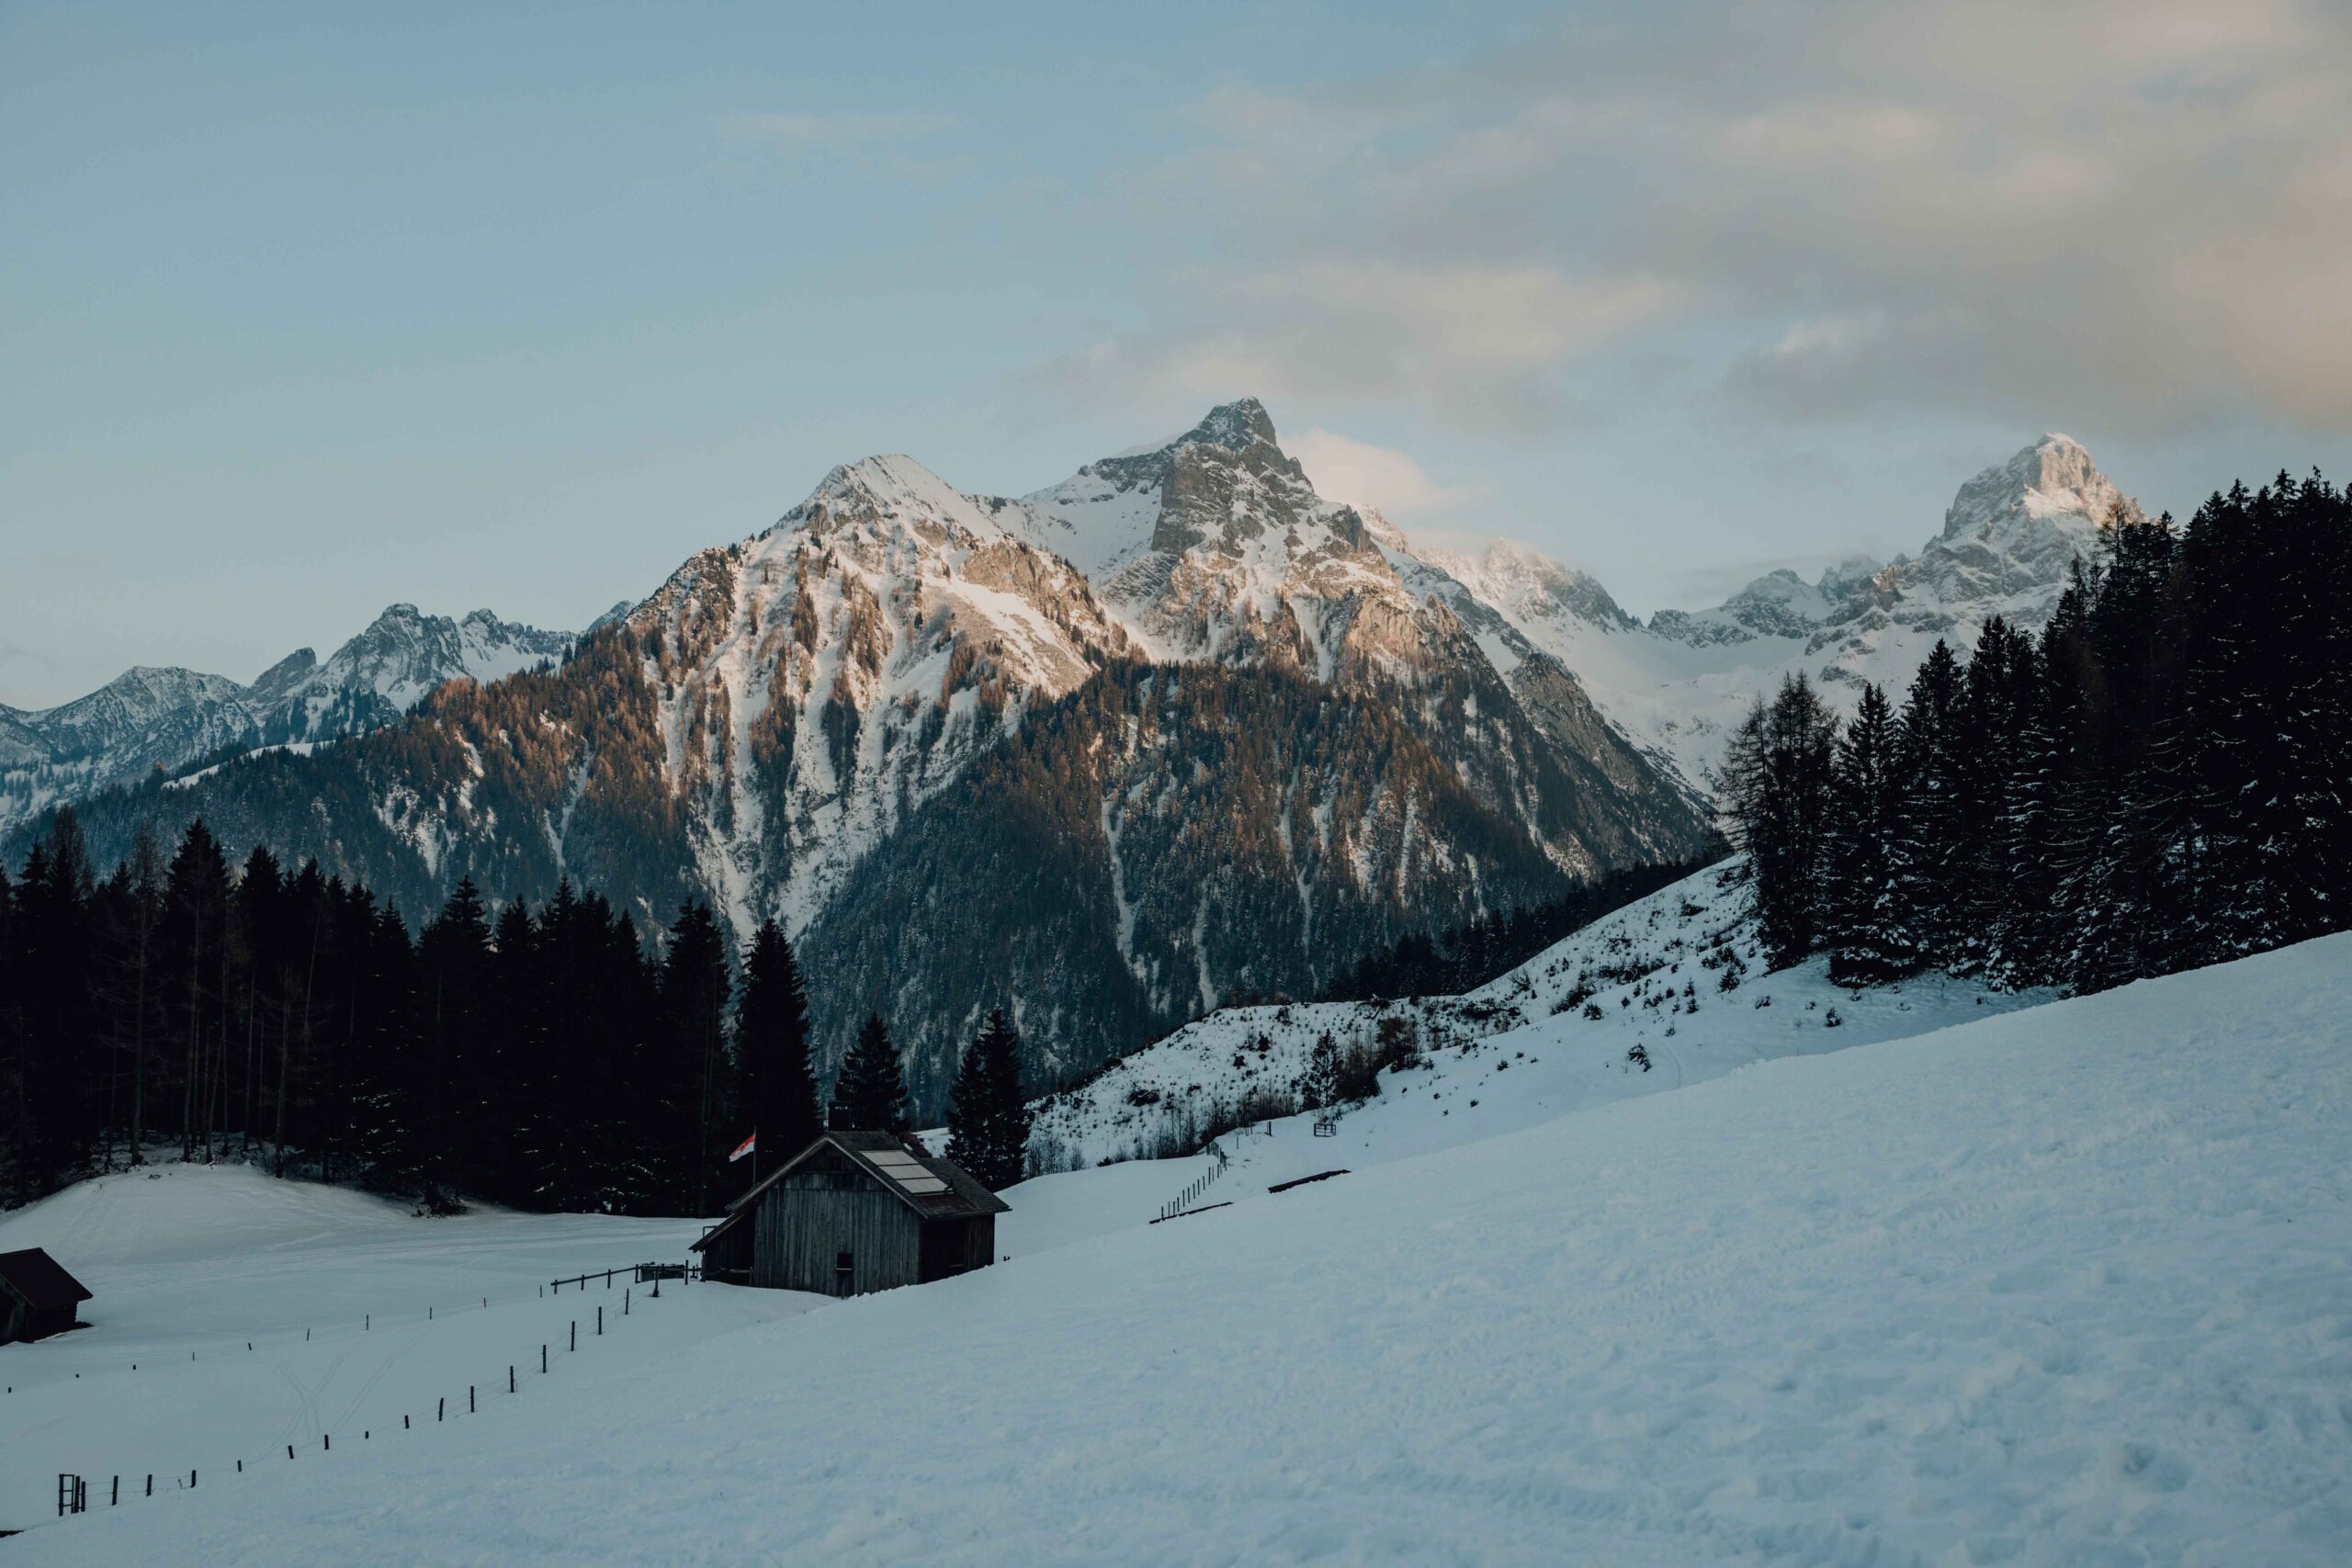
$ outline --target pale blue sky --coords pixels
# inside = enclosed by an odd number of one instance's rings
[[[1387,505],[1409,529],[1515,536],[1590,569],[1634,609],[1711,600],[1764,564],[1916,546],[1966,474],[2051,428],[2068,430],[2150,505],[2183,508],[2234,474],[2343,463],[2352,423],[2348,31],[2339,10],[2314,5],[1790,6],[44,6],[0,5],[0,702],[39,707],[143,661],[250,676],[300,643],[326,649],[392,599],[568,626],[650,588],[690,550],[763,526],[839,460],[903,449],[967,491],[1025,491],[1245,392],[1263,397],[1327,491]]]

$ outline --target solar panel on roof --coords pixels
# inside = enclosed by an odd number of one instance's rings
[[[948,1184],[932,1173],[917,1159],[902,1151],[888,1150],[869,1152],[866,1156],[886,1177],[910,1194],[925,1195],[949,1190]]]

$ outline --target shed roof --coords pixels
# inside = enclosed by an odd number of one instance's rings
[[[756,1207],[756,1200],[822,1148],[837,1148],[878,1182],[880,1186],[923,1219],[963,1217],[1008,1212],[1011,1206],[949,1159],[930,1153],[919,1144],[887,1132],[840,1130],[826,1132],[732,1202],[729,1217],[693,1245],[693,1250],[703,1250]],[[914,1190],[930,1184],[905,1180],[910,1165],[934,1180],[936,1190]]]
[[[92,1293],[40,1247],[0,1253],[0,1280],[36,1310],[49,1310],[69,1306],[92,1298]]]

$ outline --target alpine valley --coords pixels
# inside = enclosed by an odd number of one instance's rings
[[[1940,530],[1915,557],[1762,578],[1716,609],[1634,619],[1589,577],[1513,545],[1465,556],[1418,547],[1374,510],[1320,496],[1255,400],[1221,405],[1180,436],[1087,465],[1063,482],[1020,498],[966,495],[905,456],[841,466],[769,529],[688,558],[654,592],[576,637],[505,625],[483,611],[452,623],[400,605],[322,664],[302,651],[248,685],[184,671],[135,670],[96,694],[43,713],[0,712],[0,818],[20,854],[51,802],[74,798],[97,860],[122,855],[142,822],[166,840],[200,816],[223,840],[318,860],[421,916],[469,876],[491,899],[547,899],[567,877],[660,926],[688,898],[707,899],[738,942],[775,916],[798,944],[825,1065],[870,1010],[890,1020],[918,1105],[939,1107],[956,1048],[992,1005],[1013,1008],[1038,1080],[1106,1061],[1224,1004],[1314,994],[1399,938],[1545,901],[1601,873],[1691,859],[1715,844],[1709,773],[1740,713],[1792,671],[1809,671],[1835,702],[1871,679],[1901,683],[1940,636],[1964,647],[1991,615],[2036,626],[2121,498],[2075,443],[2052,435],[1963,485]]]

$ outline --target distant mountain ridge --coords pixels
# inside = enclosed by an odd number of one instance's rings
[[[155,768],[170,774],[196,763],[266,747],[343,739],[394,721],[429,690],[455,677],[488,682],[565,655],[575,637],[503,621],[484,608],[456,618],[425,615],[412,604],[395,603],[322,662],[310,648],[297,649],[247,685],[228,677],[174,667],[135,667],[90,694],[51,708],[30,712],[0,706],[0,830],[59,801],[83,798],[112,785],[141,782]]]
[[[1727,732],[1757,695],[1770,694],[1786,674],[1804,671],[1836,707],[1849,708],[1866,680],[1900,688],[1939,637],[1965,651],[1995,615],[2031,631],[2044,624],[2077,557],[2089,558],[2109,518],[2142,514],[2072,437],[2052,433],[1962,483],[1938,530],[1916,553],[1885,562],[1846,559],[1809,580],[1787,567],[1767,572],[1710,610],[1659,610],[1645,624],[1623,611],[1596,581],[1521,545],[1497,544],[1477,554],[1428,552],[1472,593],[1573,672],[1610,720],[1696,789],[1705,789]]]

